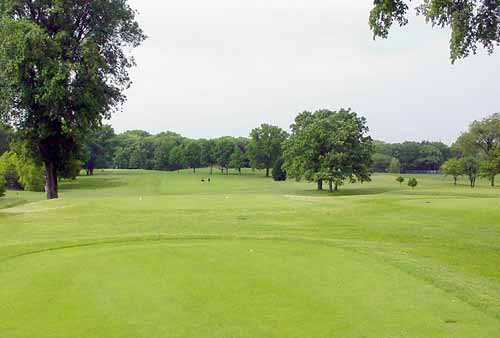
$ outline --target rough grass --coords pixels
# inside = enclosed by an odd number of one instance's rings
[[[247,172],[243,175],[214,176],[211,183],[200,183],[207,171],[172,173],[133,171],[105,171],[62,184],[62,199],[44,202],[42,194],[10,192],[0,203],[0,337],[74,338],[105,337],[436,337],[497,337],[500,330],[500,190],[481,182],[477,189],[468,188],[464,179],[456,188],[448,178],[440,176],[418,176],[419,186],[414,189],[399,185],[391,175],[376,175],[372,183],[347,185],[335,194],[315,192],[312,184],[292,182],[276,183],[259,173]]]

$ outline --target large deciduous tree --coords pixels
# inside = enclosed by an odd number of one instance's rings
[[[237,144],[234,147],[233,153],[231,154],[229,166],[234,169],[237,170],[240,175],[241,175],[241,170],[244,166],[245,162],[245,154],[242,148]]]
[[[493,187],[495,184],[495,178],[500,172],[500,113],[496,113],[480,121],[475,121],[470,125],[469,130],[461,135],[457,141],[457,144],[460,148],[463,155],[467,157],[474,157],[480,161],[480,165],[481,175],[489,179]]]
[[[428,23],[438,27],[451,29],[450,48],[450,56],[452,62],[476,53],[479,46],[484,47],[488,52],[492,53],[494,49],[500,42],[500,1],[496,0],[422,0],[418,1],[404,0],[374,0],[374,6],[370,14],[369,23],[375,37],[387,38],[390,29],[395,23],[401,26],[408,24],[408,12],[412,3],[416,8],[417,14],[423,15]]]
[[[184,149],[184,156],[185,162],[187,166],[193,169],[193,173],[196,173],[196,169],[200,167],[201,165],[201,154],[202,150],[200,144],[196,141],[193,140],[188,143]]]
[[[82,156],[84,163],[84,168],[89,176],[93,176],[95,168],[110,168],[113,164],[114,147],[113,140],[115,136],[114,129],[109,125],[103,125],[103,126],[85,135],[83,143]]]
[[[314,113],[306,112],[299,114],[291,127],[292,135],[285,143],[284,157],[285,161],[284,167],[289,175],[299,180],[303,178],[318,183],[318,189],[322,190],[324,181],[328,182],[330,191],[337,190],[346,180],[353,181],[370,181],[370,168],[372,163],[373,143],[372,139],[367,135],[368,131],[365,118],[358,116],[354,111],[342,109],[336,112],[325,110],[321,110]]]
[[[222,173],[223,173],[225,169],[227,175],[229,174],[229,170],[231,159],[232,154],[233,154],[236,143],[235,139],[232,137],[222,137],[216,140],[215,151],[215,157],[218,164],[220,168]]]
[[[123,90],[130,85],[128,70],[135,62],[125,51],[138,45],[146,38],[135,19],[135,11],[128,5],[126,0],[0,0],[0,114],[2,119],[15,126],[30,146],[35,157],[45,165],[47,198],[58,198],[57,180],[58,170],[73,156],[80,136],[98,127],[124,100]]]
[[[201,159],[202,163],[210,168],[210,175],[214,174],[213,173],[213,166],[217,164],[216,151],[216,144],[215,140],[202,140],[200,141],[201,147]]]
[[[276,126],[266,124],[262,124],[260,127],[252,130],[250,135],[251,139],[248,148],[249,155],[253,168],[266,169],[266,177],[269,177],[270,171],[274,164],[282,155],[282,145],[288,136],[284,130]]]

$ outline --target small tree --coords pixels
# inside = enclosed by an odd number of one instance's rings
[[[410,186],[413,190],[418,184],[418,182],[416,178],[413,177],[408,180],[408,186]]]
[[[286,172],[283,168],[284,160],[281,158],[279,158],[275,163],[273,167],[272,174],[273,179],[276,181],[286,181],[287,177],[287,173]]]
[[[476,183],[477,176],[479,172],[479,163],[477,159],[473,157],[468,157],[461,160],[463,163],[464,168],[464,172],[468,177],[470,182],[470,186],[473,188],[475,187]]]
[[[448,176],[452,176],[454,180],[454,185],[457,185],[457,181],[458,177],[463,175],[464,173],[464,165],[463,161],[460,160],[455,158],[452,158],[443,164],[442,168],[441,168],[444,174]]]
[[[495,185],[495,179],[498,174],[500,174],[500,145],[498,145],[490,154],[487,159],[481,162],[480,167],[480,173],[481,177],[487,178],[490,182],[491,186],[494,187]]]
[[[405,180],[405,178],[401,176],[400,176],[396,178],[396,180],[400,185],[400,187]]]
[[[401,166],[400,161],[396,158],[392,158],[392,159],[389,165],[389,172],[395,174],[399,174],[401,171]]]

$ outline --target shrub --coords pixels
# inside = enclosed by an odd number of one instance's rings
[[[0,197],[5,195],[6,187],[6,182],[4,178],[0,176]]]
[[[418,182],[416,178],[410,178],[408,181],[408,187],[409,185],[412,189],[415,188],[418,184]]]
[[[18,190],[22,190],[23,186],[20,180],[20,177],[18,167],[20,163],[18,156],[12,152],[5,152],[0,158],[0,175],[5,183],[5,187],[9,189]]]
[[[396,181],[402,185],[402,184],[405,180],[405,178],[401,176],[400,176],[396,178]]]
[[[42,167],[38,165],[31,159],[23,158],[16,153],[12,152],[6,152],[0,158],[0,177],[2,177],[5,182],[5,188],[17,190],[38,191],[44,191],[45,182],[44,171]]]
[[[41,192],[45,191],[45,174],[43,166],[36,165],[33,161],[29,161],[20,167],[20,183],[24,186],[24,190],[29,191]]]
[[[64,165],[61,169],[60,168],[59,174],[61,178],[74,180],[80,173],[84,164],[81,161],[73,159],[69,159]]]
[[[275,163],[273,167],[272,174],[273,179],[276,181],[286,181],[287,177],[287,174],[283,167],[284,162],[282,158],[279,158]]]

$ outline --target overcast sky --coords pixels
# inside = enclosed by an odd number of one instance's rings
[[[114,115],[112,124],[118,132],[133,129],[143,129],[154,133],[167,130],[178,132],[189,137],[246,136],[253,127],[265,122],[288,128],[297,114],[305,110],[351,108],[367,118],[373,138],[394,142],[406,140],[438,140],[450,143],[471,121],[499,111],[500,54],[475,56],[451,65],[449,59],[448,32],[435,29],[425,24],[422,18],[416,18],[404,29],[395,28],[388,40],[373,41],[367,22],[372,0],[176,0],[128,0],[139,13],[138,20],[149,38],[134,54],[138,65],[131,72],[134,83],[127,92],[128,100],[122,111]]]

